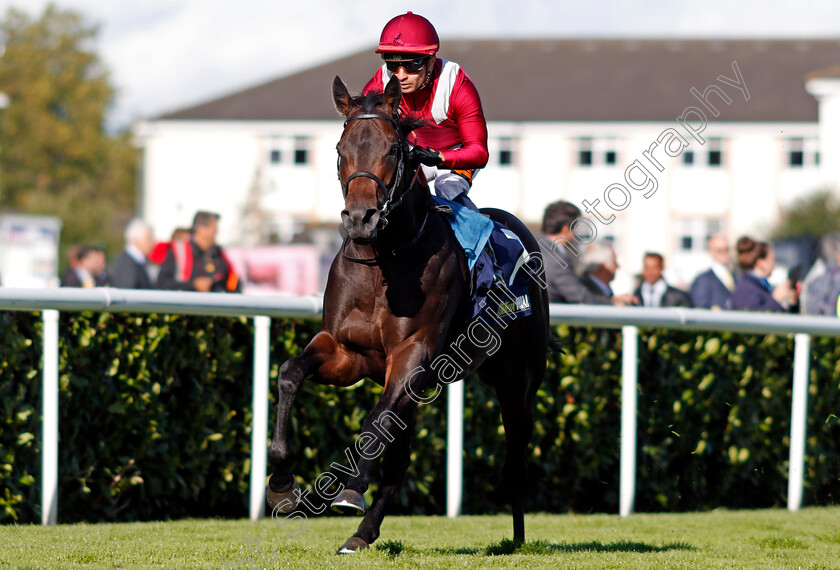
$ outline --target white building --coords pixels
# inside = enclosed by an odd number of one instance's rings
[[[613,239],[624,273],[615,290],[627,290],[646,250],[663,253],[671,282],[682,286],[706,266],[705,237],[722,232],[733,242],[743,233],[764,239],[783,205],[840,179],[840,80],[830,67],[840,63],[840,40],[525,40],[521,41],[444,41],[439,56],[459,62],[478,86],[489,125],[491,160],[476,181],[471,196],[478,205],[509,209],[538,231],[544,206],[561,198],[588,207],[600,237]],[[141,123],[136,129],[143,152],[143,214],[163,237],[176,227],[187,225],[196,209],[221,212],[221,243],[254,243],[274,237],[283,242],[303,228],[322,228],[327,238],[335,237],[343,200],[336,177],[335,147],[343,125],[332,104],[330,82],[338,74],[353,91],[360,90],[381,62],[371,50]]]

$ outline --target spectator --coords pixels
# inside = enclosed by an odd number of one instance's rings
[[[220,248],[215,241],[218,228],[219,214],[201,211],[195,214],[191,231],[191,239],[187,242],[174,241],[162,265],[158,279],[158,287],[162,289],[172,289],[208,292],[236,292],[240,290],[238,276]]]
[[[157,282],[161,267],[173,245],[177,242],[181,242],[188,243],[192,231],[188,228],[176,228],[172,233],[169,241],[156,243],[148,256],[148,263],[146,268],[152,282]]]
[[[613,247],[608,242],[597,242],[589,245],[585,250],[582,257],[582,263],[584,270],[582,281],[584,285],[592,294],[605,296],[612,304],[621,305],[631,305],[639,303],[638,299],[632,295],[614,295],[610,285],[619,266],[616,257]]]
[[[91,256],[93,260],[91,273],[94,277],[94,283],[96,287],[103,287],[111,285],[110,275],[106,272],[106,255],[104,247],[95,246],[90,248],[91,250]]]
[[[710,236],[707,243],[709,253],[712,259],[711,268],[697,276],[690,289],[691,304],[696,307],[718,309],[726,307],[730,297],[735,288],[735,281],[730,268],[730,253],[728,244],[723,236]]]
[[[86,247],[80,244],[76,244],[69,247],[67,253],[68,268],[60,278],[60,286],[81,286],[79,285],[67,285],[67,283],[75,283],[79,281],[78,277],[75,273],[80,264],[80,256]]]
[[[62,277],[61,286],[66,287],[79,287],[88,288],[108,286],[110,281],[105,270],[105,254],[104,249],[97,247],[83,247],[79,254],[77,267],[73,271],[69,271]]]
[[[743,274],[729,300],[729,308],[739,310],[771,311],[778,312],[787,310],[779,302],[775,296],[785,297],[790,294],[790,287],[785,290],[779,287],[779,292],[774,294],[767,279],[775,267],[775,255],[772,247],[762,242],[757,242],[746,236],[739,239],[737,243],[738,257],[738,264]]]
[[[802,287],[805,291],[805,298],[802,302],[803,313],[838,316],[838,298],[840,298],[840,233],[835,232],[824,236],[820,243],[820,254],[824,267],[821,274],[819,274]]]
[[[610,299],[602,293],[589,291],[575,270],[575,262],[571,254],[578,255],[578,251],[572,243],[574,237],[572,225],[581,215],[580,210],[573,204],[563,201],[558,201],[548,205],[544,212],[542,228],[543,235],[539,241],[545,273],[549,302],[568,303],[611,304]]]
[[[152,283],[146,267],[147,258],[153,247],[154,242],[151,227],[139,219],[132,219],[125,229],[125,237],[126,245],[122,254],[114,263],[110,272],[112,286],[121,288],[134,289],[152,289]]]
[[[636,297],[641,300],[641,304],[646,307],[692,307],[691,300],[686,292],[669,285],[663,278],[664,260],[660,253],[648,253],[644,255],[643,264],[642,281],[640,286],[635,293]]]
[[[171,248],[173,243],[180,241],[188,241],[191,234],[191,229],[187,228],[176,228],[172,233],[169,241],[155,243],[152,250],[148,256],[148,261],[153,264],[160,265],[164,262],[167,255]]]

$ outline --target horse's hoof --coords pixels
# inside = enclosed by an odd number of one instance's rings
[[[360,550],[368,549],[370,545],[360,538],[354,536],[348,539],[337,552],[337,554],[353,554]]]
[[[345,488],[339,494],[331,504],[331,508],[336,512],[343,514],[363,514],[367,511],[364,499],[362,495],[353,490]],[[355,539],[351,538],[348,543]]]
[[[267,488],[266,495],[267,502],[272,511],[277,511],[283,513],[288,513],[294,510],[300,502],[301,493],[300,488],[296,481],[292,477],[292,482],[287,490],[280,492],[272,490],[270,482]]]

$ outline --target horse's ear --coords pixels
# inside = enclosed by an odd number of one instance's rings
[[[392,75],[384,90],[384,103],[391,109],[391,115],[397,116],[401,99],[401,88],[399,80],[395,75]]]
[[[332,86],[333,97],[336,110],[342,115],[347,116],[352,108],[352,99],[345,85],[342,81],[339,76],[335,76]]]

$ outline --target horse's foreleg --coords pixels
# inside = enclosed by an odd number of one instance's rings
[[[379,537],[381,524],[390,506],[393,496],[403,481],[410,462],[410,440],[413,432],[416,410],[412,410],[409,418],[406,418],[407,429],[401,431],[383,454],[382,470],[383,474],[381,486],[370,508],[365,515],[356,532],[341,548],[338,552],[345,553],[367,547]]]
[[[343,386],[352,384],[363,374],[367,372],[360,361],[352,356],[337,343],[329,333],[323,331],[314,337],[301,354],[290,359],[281,366],[278,379],[278,398],[275,428],[268,455],[272,470],[267,491],[267,500],[271,508],[288,513],[296,507],[300,499],[300,490],[290,469],[292,447],[289,438],[289,420],[294,400],[304,380],[310,376],[318,382]]]
[[[417,404],[411,401],[407,396],[391,398],[386,387],[386,392],[364,420],[361,431],[347,451],[352,455],[352,472],[344,489],[331,503],[331,507],[338,512],[359,514],[367,511],[362,496],[368,488],[370,480],[370,470],[372,463],[395,445],[410,428],[402,418],[413,416]]]
[[[349,478],[343,498],[348,498],[354,492],[361,496],[367,490],[370,478],[370,466],[404,432],[409,430],[407,424],[402,418],[411,418],[419,402],[418,396],[423,394],[431,377],[427,370],[428,354],[421,342],[409,343],[406,348],[389,356],[385,377],[385,389],[380,399],[364,420],[361,433],[357,436],[352,449],[357,460],[355,472]],[[341,496],[332,506],[341,508]],[[350,498],[351,503],[358,501],[359,497]]]
[[[357,533],[345,542],[338,552],[343,554],[366,548],[378,535],[381,523],[391,499],[406,471],[409,460],[409,442],[415,413],[418,405],[429,400],[421,400],[434,377],[427,370],[430,359],[429,344],[422,339],[414,339],[404,344],[402,349],[391,353],[386,360],[385,377],[385,389],[381,398],[364,420],[361,432],[350,449],[354,470],[343,490],[336,497],[331,505],[334,510],[353,513],[366,512],[363,496],[369,485],[371,463],[385,452],[388,457],[384,465],[387,481],[370,511],[360,525]]]
[[[313,358],[304,352],[284,363],[280,368],[278,380],[278,391],[277,412],[274,432],[268,455],[272,470],[267,491],[267,502],[272,509],[277,509],[282,512],[289,512],[297,506],[300,494],[299,489],[289,468],[291,453],[291,444],[289,440],[289,418],[295,397],[305,378],[310,374],[313,367]]]

